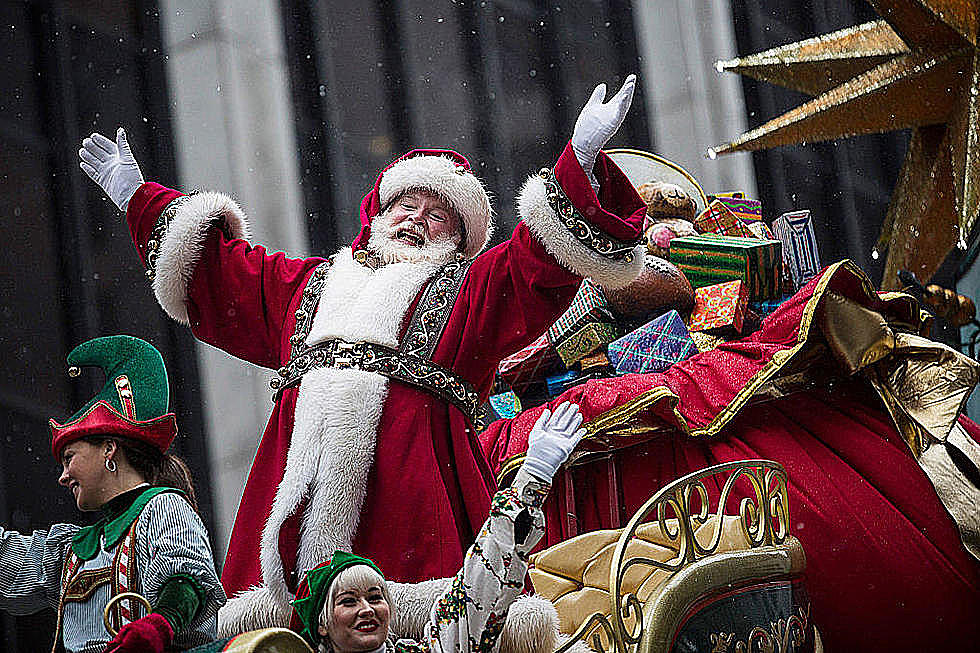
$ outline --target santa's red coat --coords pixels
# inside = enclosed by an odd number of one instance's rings
[[[376,561],[390,580],[413,581],[453,575],[486,515],[494,480],[466,417],[455,407],[418,388],[392,380],[378,402],[357,409],[367,411],[383,408],[378,424],[373,463],[367,476],[359,522],[355,513],[356,536],[346,545]],[[192,195],[169,227],[156,270],[154,289],[162,304],[175,318],[187,320],[198,338],[254,364],[275,370],[288,362],[296,316],[307,280],[323,258],[295,259],[246,242],[247,226],[238,208],[228,198]],[[498,361],[541,334],[567,307],[583,275],[598,276],[622,285],[635,276],[640,257],[631,265],[608,266],[605,259],[573,240],[544,200],[539,178],[532,177],[521,198],[521,220],[510,239],[479,256],[470,269],[432,359],[468,380],[485,399]],[[281,573],[259,541],[282,481],[297,423],[297,403],[308,377],[297,387],[287,388],[276,402],[251,468],[228,549],[222,581],[229,596],[259,583],[295,588],[298,547],[312,525],[303,530],[302,505],[280,527],[277,542]],[[628,241],[637,239],[645,208],[625,176],[603,155],[595,168],[602,187],[597,197],[568,146],[557,162],[554,172],[563,189],[586,220],[613,237]],[[128,220],[134,241],[145,261],[150,233],[164,209],[182,194],[153,183],[144,184],[129,203]],[[394,310],[404,329],[425,283],[406,305],[378,305],[379,316]],[[377,207],[377,187],[362,205],[362,222],[367,226]],[[225,229],[211,228],[218,216]],[[270,569],[283,577],[270,578]]]
[[[817,324],[826,292],[833,291],[904,324],[918,323],[918,306],[906,296],[877,297],[861,272],[850,264],[839,264],[828,269],[765,321],[762,330],[743,340],[729,343],[675,365],[663,374],[634,375],[591,381],[571,389],[547,405],[567,400],[579,403],[588,423],[633,427],[607,439],[584,440],[582,450],[615,451],[559,474],[545,508],[548,530],[543,546],[554,544],[580,532],[620,527],[656,490],[681,476],[718,463],[761,458],[781,462],[789,474],[790,532],[802,542],[807,558],[807,584],[812,603],[812,615],[828,651],[907,651],[974,650],[980,638],[980,566],[965,550],[953,520],[869,385],[858,378],[842,378],[777,399],[761,401],[753,390],[778,368],[809,351],[820,338]],[[544,406],[492,424],[480,437],[496,474],[506,478],[520,463],[531,427]],[[972,439],[980,441],[980,428],[964,416],[958,421]]]

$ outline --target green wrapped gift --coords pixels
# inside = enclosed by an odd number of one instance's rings
[[[748,290],[748,301],[763,301],[780,297],[782,269],[781,243],[777,240],[701,234],[674,238],[670,242],[669,260],[684,273],[694,288],[713,285],[738,279],[742,281]]]

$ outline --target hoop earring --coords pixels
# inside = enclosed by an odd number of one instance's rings
[[[117,473],[117,465],[114,461],[109,458],[105,458],[105,468],[111,473]]]

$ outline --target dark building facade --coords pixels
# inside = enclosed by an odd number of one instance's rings
[[[4,429],[0,441],[0,518],[2,527],[28,533],[59,521],[86,523],[91,516],[79,514],[69,493],[57,484],[60,468],[51,457],[48,418],[66,419],[102,386],[102,376],[90,371],[73,380],[66,375],[65,355],[78,343],[100,335],[124,333],[146,338],[161,350],[170,370],[172,409],[178,413],[181,432],[175,448],[195,473],[203,517],[210,520],[210,498],[194,350],[188,334],[165,318],[154,300],[130,240],[124,219],[77,167],[77,149],[82,138],[96,129],[111,134],[116,124],[128,124],[133,144],[155,168],[173,169],[165,88],[148,82],[152,77],[163,78],[156,3],[119,0],[111,2],[0,2],[3,71],[0,75],[0,238],[5,251],[0,258],[0,353],[4,370],[0,377],[0,413]],[[0,641],[5,652],[49,650],[54,624],[53,612],[18,618],[0,611]]]

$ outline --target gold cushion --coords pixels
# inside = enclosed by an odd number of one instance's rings
[[[562,633],[571,634],[594,613],[610,614],[609,578],[612,559],[622,530],[601,530],[583,534],[560,543],[534,555],[529,573],[536,592],[554,602],[559,615],[559,626]],[[661,529],[657,522],[640,525],[627,548],[625,558],[644,557],[663,562],[674,560],[678,555],[678,547]],[[647,565],[636,564],[629,569],[623,579],[622,593],[634,593],[641,602],[646,601],[673,573]],[[723,516],[722,531],[717,553],[722,553],[749,548],[749,543],[742,530],[738,516]],[[695,537],[706,545],[713,539],[718,519],[712,516],[695,530]],[[677,529],[677,519],[667,520],[667,530]]]

